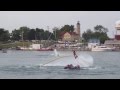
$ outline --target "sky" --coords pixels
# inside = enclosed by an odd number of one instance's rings
[[[116,21],[120,20],[120,11],[0,11],[0,28],[3,28],[10,31],[10,32],[15,29],[17,29],[22,26],[26,26],[30,28],[41,28],[47,30],[49,25],[49,29],[52,33],[52,29],[55,27],[57,27],[61,28],[63,26],[67,24],[70,25],[74,25],[76,27],[77,20],[78,21],[80,21],[81,27],[81,31],[82,33],[88,29],[92,29],[93,31],[94,26],[98,25],[102,25],[107,28],[108,28],[109,32],[108,33],[109,37],[113,38],[115,33],[116,33],[115,25]]]

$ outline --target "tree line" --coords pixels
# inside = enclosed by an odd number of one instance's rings
[[[98,26],[95,26],[93,30],[89,29],[85,32],[82,34],[82,38],[83,37],[85,42],[88,42],[90,38],[91,39],[99,39],[101,44],[104,44],[105,40],[108,40],[109,38],[107,34],[108,30],[108,29],[101,25],[96,25]]]
[[[10,40],[14,41],[18,41],[23,39],[24,40],[45,40],[52,39],[50,40],[60,39],[60,33],[64,31],[65,32],[73,31],[74,30],[74,26],[72,25],[66,25],[60,28],[60,29],[56,27],[53,28],[53,32],[51,32],[48,30],[40,29],[38,28],[34,29],[30,29],[30,28],[25,26],[18,28],[20,29],[15,29],[11,32],[13,33],[9,33],[9,30],[6,30],[2,28],[0,28],[0,40],[1,42],[4,41],[2,42]]]
[[[59,28],[55,27],[53,28],[53,32],[51,32],[47,30],[37,28],[35,29],[31,29],[28,27],[24,26],[19,28],[20,29],[15,29],[10,33],[9,34],[9,30],[6,30],[2,28],[0,28],[0,42],[5,42],[10,40],[11,41],[29,40],[49,40],[47,39],[52,40],[57,40],[61,39],[61,32],[73,32],[74,30],[74,25],[64,25],[63,27]],[[104,41],[110,38],[107,35],[108,29],[101,25],[98,25],[94,27],[94,30],[89,29],[82,34],[82,36],[86,42],[90,39],[92,38],[96,38],[100,39],[101,43],[104,43]]]
[[[12,31],[11,36],[11,40],[13,40],[17,41],[22,40],[23,37],[23,40],[46,40],[51,36],[50,40],[51,39],[54,39],[54,35],[50,32],[47,30],[37,28],[35,29],[31,29],[27,27],[20,27],[18,30],[16,29]]]

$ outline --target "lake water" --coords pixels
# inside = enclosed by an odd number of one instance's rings
[[[76,53],[83,54],[87,54],[92,56],[94,61],[94,65],[92,67],[84,69],[78,70],[65,70],[63,66],[47,66],[41,67],[39,66],[47,62],[56,58],[54,55],[54,52],[50,51],[50,52],[30,51],[12,51],[10,50],[6,53],[2,53],[2,51],[0,51],[0,78],[3,79],[120,79],[120,52],[82,52],[80,51]],[[69,60],[72,56],[72,52],[68,51],[58,51],[63,55],[68,55],[71,57],[67,58],[67,57],[63,59]],[[64,64],[64,61],[63,62]]]

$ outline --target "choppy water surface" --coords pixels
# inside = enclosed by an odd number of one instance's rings
[[[2,51],[0,51],[0,78],[3,79],[120,79],[120,52],[76,52],[81,55],[85,55],[86,54],[91,56],[92,58],[93,56],[94,64],[94,65],[88,68],[83,68],[80,70],[66,70],[64,69],[64,65],[55,66],[55,63],[58,64],[57,61],[53,62],[53,66],[45,66],[41,67],[40,65],[41,65],[51,60],[53,60],[57,57],[55,55],[54,57],[54,52],[50,51],[50,52],[30,51],[9,51],[6,53],[2,53]],[[73,58],[72,53],[73,52],[67,51],[62,51],[58,52],[61,53],[63,55],[67,55],[69,56],[61,59],[63,59],[61,65],[63,62],[63,64],[67,62],[71,59]],[[84,58],[88,59],[87,57]],[[59,59],[58,63],[60,61]]]

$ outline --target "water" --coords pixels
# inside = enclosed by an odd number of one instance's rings
[[[74,57],[72,57],[72,52],[68,51],[60,51],[59,53],[63,55],[67,55],[68,57],[69,58],[65,57],[62,61],[60,60],[56,61],[51,63],[53,66],[48,65],[41,67],[39,66],[47,62],[56,58],[56,56],[54,56],[54,52],[50,51],[49,52],[31,51],[9,51],[6,53],[2,53],[2,51],[0,51],[0,78],[3,79],[120,79],[120,52],[77,52],[77,54],[83,55],[87,55],[87,54],[92,56],[94,60],[94,65],[88,68],[84,68],[80,70],[65,70],[63,65],[55,66],[55,64],[57,61],[57,64],[62,64],[66,63],[66,60],[69,60]],[[87,57],[84,58],[88,59]]]

